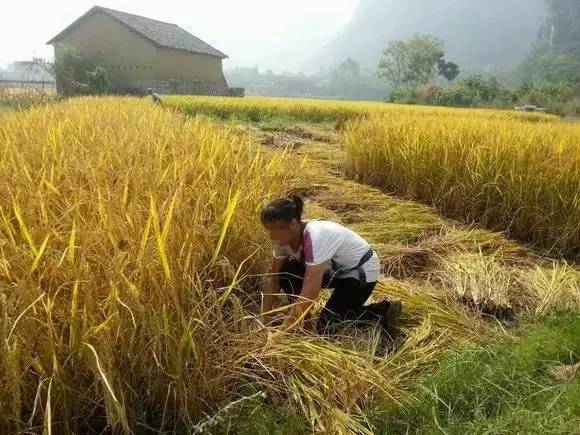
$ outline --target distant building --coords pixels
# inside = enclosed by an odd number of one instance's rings
[[[54,46],[57,63],[64,45],[72,46],[81,53],[92,59],[107,71],[112,89],[145,90],[150,87],[159,92],[190,93],[228,95],[229,91],[222,69],[222,61],[228,56],[176,25],[118,11],[102,7],[95,6],[47,43]]]
[[[15,62],[8,64],[5,71],[0,69],[0,79],[5,80],[10,80],[26,82],[37,81],[54,82],[54,78],[45,70],[33,61],[15,61]]]

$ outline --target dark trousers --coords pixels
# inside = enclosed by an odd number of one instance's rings
[[[356,321],[368,324],[378,324],[382,321],[384,312],[374,304],[363,306],[375,288],[376,282],[361,285],[359,279],[353,278],[338,279],[333,277],[333,271],[329,269],[324,274],[322,288],[334,289],[332,294],[321,313],[317,322],[317,330],[320,334],[331,332],[337,325],[346,321]],[[289,260],[282,268],[279,275],[280,288],[294,301],[301,293],[306,269],[305,265],[295,260]]]

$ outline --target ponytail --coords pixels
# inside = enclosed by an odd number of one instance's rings
[[[285,198],[277,199],[271,202],[264,207],[261,212],[261,220],[262,224],[274,221],[283,221],[289,223],[295,219],[299,222],[301,222],[304,209],[304,201],[299,195],[293,195],[289,198]]]
[[[304,209],[304,202],[302,198],[298,195],[292,195],[291,198],[295,205],[296,211],[296,219],[300,222],[302,221],[302,217]]]

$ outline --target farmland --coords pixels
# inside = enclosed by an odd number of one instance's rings
[[[25,88],[18,88],[0,87],[0,113],[14,109],[21,109],[30,107],[33,105],[44,104],[57,100],[57,96],[54,90],[47,89]]]
[[[0,430],[8,431],[86,432],[90,430],[203,432],[362,433],[449,430],[569,431],[577,421],[578,381],[557,379],[548,374],[555,364],[574,365],[579,357],[580,273],[573,262],[579,239],[580,203],[579,126],[539,114],[292,100],[167,97],[161,107],[131,98],[82,98],[48,104],[4,116],[0,129],[0,248]],[[307,217],[333,219],[356,230],[373,244],[382,259],[383,277],[373,298],[398,298],[405,306],[401,333],[394,343],[384,342],[376,331],[348,328],[339,337],[323,338],[307,333],[283,333],[258,319],[259,287],[270,256],[269,244],[257,218],[260,206],[271,197],[298,192],[307,198]],[[503,390],[513,388],[514,397],[505,398]],[[476,367],[491,383],[480,382]]]
[[[456,110],[437,107],[423,107],[395,105],[373,102],[350,102],[326,100],[270,98],[252,97],[237,99],[206,97],[170,96],[166,98],[167,106],[189,115],[204,114],[219,119],[232,119],[243,121],[258,122],[279,119],[319,123],[324,122],[344,122],[351,119],[358,119],[373,114],[379,114],[412,113],[427,117],[438,114],[443,114],[465,118],[481,117],[497,119],[521,119],[530,122],[551,122],[557,120],[555,116],[543,114],[502,111],[494,111],[481,109],[465,110]]]
[[[476,222],[483,226],[506,231],[510,236],[580,261],[580,124],[556,122],[538,124],[529,122],[524,118],[511,120],[486,117],[471,119],[443,114],[427,118],[417,114],[392,114],[360,121],[349,126],[347,134],[349,172],[360,175],[364,181],[395,193],[416,199],[438,208],[445,215]]]

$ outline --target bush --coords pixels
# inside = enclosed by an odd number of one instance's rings
[[[412,87],[401,87],[396,89],[392,93],[390,98],[390,102],[394,103],[407,104],[416,104],[415,92],[414,94],[415,89]]]
[[[517,97],[515,93],[503,87],[496,78],[492,77],[487,79],[480,75],[471,75],[459,80],[456,84],[449,86],[445,86],[431,85],[423,87],[411,88],[402,88],[393,92],[391,97],[391,101],[396,103],[413,104],[422,104],[453,107],[510,107],[517,101]]]
[[[108,86],[108,81],[107,74],[105,69],[101,67],[97,67],[94,71],[87,72],[87,80],[88,92],[93,95],[102,95],[106,90]]]
[[[562,106],[562,108],[563,114],[567,116],[580,117],[580,97],[575,97],[575,98],[570,101],[569,101]]]
[[[454,107],[465,107],[472,106],[474,98],[464,87],[460,85],[445,87],[438,88],[435,94],[429,104]]]
[[[423,87],[412,88],[406,87],[395,90],[391,96],[391,102],[406,104],[420,104],[453,107],[511,108],[516,104],[532,104],[547,108],[549,112],[563,116],[578,116],[577,102],[580,97],[580,82],[573,83],[567,82],[556,83],[544,80],[535,84],[525,83],[513,91],[505,87],[494,77],[486,78],[480,75],[472,75],[459,80],[456,84],[449,86],[430,85]]]

